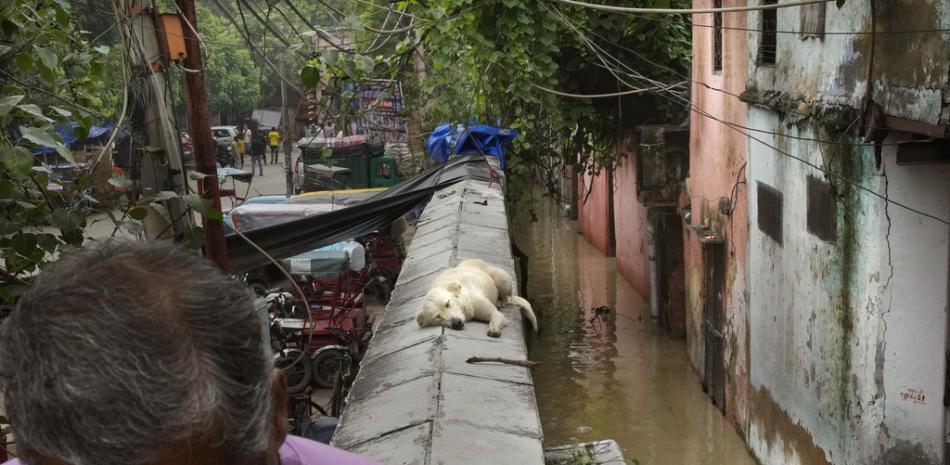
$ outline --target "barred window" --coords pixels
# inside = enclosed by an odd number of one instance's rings
[[[801,39],[812,38],[823,39],[825,29],[826,3],[816,3],[818,4],[804,5],[800,7],[800,29]]]
[[[722,48],[723,44],[722,19],[722,12],[717,12],[712,14],[714,23],[713,32],[713,46],[714,52],[713,71],[716,72],[722,71],[722,58],[723,52]],[[713,8],[722,8],[722,0],[713,0]]]
[[[775,64],[776,57],[777,35],[777,9],[769,9],[760,11],[761,17],[761,36],[758,51],[757,60],[759,64]],[[767,5],[776,4],[778,0],[763,0],[762,4]]]
[[[779,244],[783,244],[783,197],[782,193],[770,186],[761,182],[757,182],[757,219],[758,229],[770,237]]]

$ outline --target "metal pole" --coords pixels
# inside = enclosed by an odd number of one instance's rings
[[[291,162],[292,143],[291,142],[291,128],[290,119],[288,115],[287,100],[286,83],[281,79],[281,92],[283,131],[284,157],[284,161],[286,176],[286,197],[292,196],[294,192],[293,177]]]
[[[198,181],[198,192],[203,198],[210,199],[215,210],[220,211],[221,206],[215,154],[215,147],[210,127],[209,112],[200,44],[195,34],[198,29],[194,0],[175,0],[187,23],[183,30],[187,55],[184,61],[185,67],[196,72],[186,72],[187,97],[191,132],[195,155],[196,169],[207,176]],[[214,261],[222,270],[228,271],[228,257],[223,226],[223,222],[202,216],[205,237],[204,246],[205,256]]]
[[[148,198],[162,191],[173,191],[180,195],[186,194],[186,180],[181,155],[181,142],[171,114],[172,105],[166,90],[165,66],[158,40],[154,12],[146,0],[135,0],[129,3],[122,2],[130,8],[126,11],[131,23],[131,32],[135,40],[127,38],[130,46],[131,70],[133,76],[145,76],[143,83],[143,93],[146,97],[140,104],[135,98],[133,103],[144,115],[141,126],[133,126],[133,130],[146,135],[147,145],[141,152],[141,171],[140,178],[144,196]],[[186,207],[182,199],[171,199],[164,202],[168,212],[168,219],[158,214],[149,214],[143,221],[146,237],[153,239],[179,237],[193,227],[193,220],[189,215],[185,215]],[[177,222],[169,227],[169,220],[178,218]]]

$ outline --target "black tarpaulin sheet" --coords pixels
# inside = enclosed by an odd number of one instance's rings
[[[321,247],[370,233],[391,223],[428,199],[437,190],[467,179],[489,181],[491,169],[485,155],[470,155],[450,159],[445,164],[431,169],[414,178],[400,183],[363,202],[338,210],[248,231],[241,231],[244,235],[277,260],[297,255]],[[269,260],[239,236],[233,234],[226,237],[231,272],[244,272],[270,264]]]

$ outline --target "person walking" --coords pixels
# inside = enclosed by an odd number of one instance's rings
[[[271,164],[276,164],[279,152],[279,147],[281,139],[279,132],[273,126],[270,131],[267,135],[269,142],[271,157]]]
[[[251,171],[252,175],[256,164],[259,168],[259,175],[263,177],[263,165],[266,158],[266,142],[263,134],[258,137],[253,139],[251,146],[251,159],[252,167]]]
[[[240,134],[242,136],[246,150],[250,150],[250,148],[252,141],[252,132],[250,128],[246,124],[242,125],[242,130]]]
[[[236,135],[232,144],[232,148],[235,155],[240,161],[240,165],[243,169],[245,165],[245,145],[243,137],[240,135]]]

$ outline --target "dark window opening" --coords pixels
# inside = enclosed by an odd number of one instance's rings
[[[713,66],[714,72],[718,72],[722,70],[722,57],[723,53],[722,46],[722,42],[723,38],[722,33],[722,12],[717,12],[712,14],[714,23],[713,32],[713,37],[714,59]],[[714,0],[713,3],[714,8],[722,8],[722,0]]]
[[[804,5],[800,7],[800,33],[802,39],[812,38],[823,39],[825,27],[826,7],[826,3],[817,3],[819,4]]]
[[[807,187],[807,230],[824,241],[832,242],[836,241],[837,200],[832,185],[813,176],[809,176]]]
[[[758,63],[763,64],[775,64],[776,60],[777,32],[777,9],[761,10],[761,37],[758,52]],[[767,5],[776,4],[778,0],[763,0],[763,5]]]
[[[705,348],[705,369],[704,388],[708,395],[721,412],[725,411],[725,394],[724,387],[726,380],[724,357],[723,318],[723,301],[726,249],[722,242],[707,242],[703,244],[704,289],[704,320],[703,329]]]
[[[782,224],[783,202],[783,197],[782,193],[772,187],[758,181],[757,186],[757,222],[759,230],[766,234],[779,244],[783,244]]]

